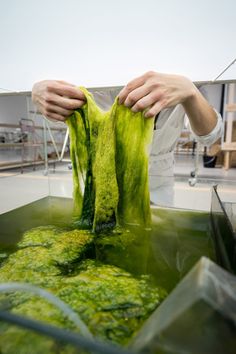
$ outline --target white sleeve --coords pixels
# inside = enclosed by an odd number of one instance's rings
[[[191,132],[196,141],[200,143],[205,146],[207,146],[211,145],[222,136],[223,132],[223,121],[221,115],[214,109],[216,113],[217,117],[217,121],[216,125],[210,133],[206,135],[200,136],[193,132],[192,128],[191,130],[191,124],[190,126]]]

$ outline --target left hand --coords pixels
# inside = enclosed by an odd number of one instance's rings
[[[183,76],[177,75],[164,74],[151,71],[131,81],[123,88],[119,94],[119,103],[131,108],[132,112],[137,112],[146,110],[145,115],[146,118],[155,117],[162,109],[174,106],[180,103],[183,103],[195,94],[193,93],[197,90],[193,83],[187,78]]]
[[[43,80],[35,83],[32,89],[32,99],[37,108],[43,115],[49,119],[59,121],[64,121],[72,114],[75,109],[80,108],[85,104],[86,98],[83,92],[74,85],[64,81],[58,80]]]

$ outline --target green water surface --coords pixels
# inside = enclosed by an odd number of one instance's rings
[[[130,272],[134,275],[147,274],[152,275],[153,282],[164,287],[170,292],[183,276],[188,272],[201,256],[206,256],[215,261],[215,255],[213,243],[211,239],[209,228],[209,213],[172,209],[152,208],[152,227],[147,230],[139,228],[137,225],[127,225],[126,232],[120,235],[116,233],[101,235],[95,242],[95,257],[104,263],[112,264],[120,267]],[[68,198],[51,197],[47,197],[34,202],[6,213],[0,215],[0,240],[1,254],[4,255],[4,250],[10,246],[14,253],[14,247],[21,238],[24,232],[36,226],[51,225],[68,229],[73,228],[73,200]]]

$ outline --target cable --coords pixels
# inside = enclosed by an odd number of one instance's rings
[[[223,75],[223,73],[225,73],[236,61],[236,57],[221,73],[220,71],[220,75],[219,73],[215,79],[213,79],[213,82],[217,80],[218,80],[219,77]]]
[[[86,338],[92,339],[93,337],[91,333],[87,327],[77,314],[65,303],[64,302],[54,295],[43,289],[30,284],[22,283],[12,282],[10,283],[4,283],[0,284],[0,293],[5,293],[17,291],[27,291],[35,294],[45,299],[61,310],[63,314],[69,318],[80,330],[83,336],[88,337]]]
[[[6,311],[0,311],[0,321],[4,321],[33,331],[47,336],[55,339],[66,344],[71,344],[79,349],[83,349],[91,351],[94,354],[135,354],[120,347],[110,344],[103,343],[98,341],[91,340],[73,332],[69,332],[60,328],[50,325],[41,323],[41,322],[18,316],[19,315],[12,314]]]

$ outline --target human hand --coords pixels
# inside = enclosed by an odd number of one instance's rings
[[[183,76],[158,73],[151,71],[129,82],[121,91],[118,96],[119,98],[119,103],[131,108],[132,112],[137,112],[146,110],[145,115],[148,118],[156,116],[162,109],[174,106],[180,103],[183,103],[195,94],[196,88],[192,82],[187,78]]]
[[[72,114],[74,110],[81,107],[85,104],[86,100],[84,93],[73,85],[69,83],[63,81],[53,80],[46,80],[35,83],[32,90],[32,99],[35,104],[40,112],[45,116],[50,119],[55,120],[64,121]]]

